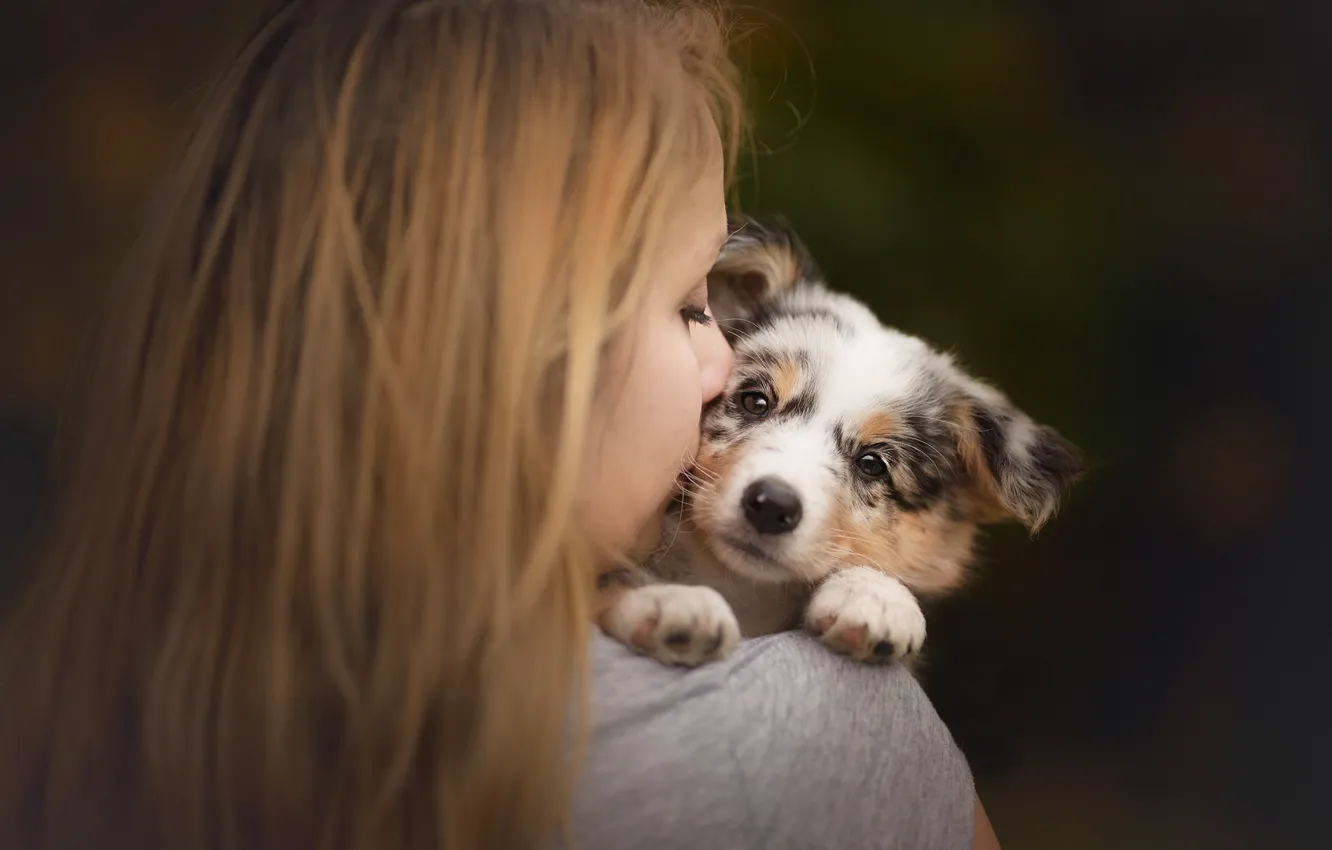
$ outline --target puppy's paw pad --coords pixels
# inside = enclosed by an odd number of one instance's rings
[[[806,617],[806,627],[831,649],[865,662],[887,662],[907,659],[922,648],[926,635],[925,619],[915,598],[905,586],[891,577],[868,568],[858,567],[842,571],[827,580],[812,599]]]
[[[642,652],[667,664],[693,666],[727,657],[739,641],[740,629],[734,614],[722,596],[715,589],[699,586],[664,584],[637,588],[627,593],[617,602],[608,619],[609,630],[614,637]]]

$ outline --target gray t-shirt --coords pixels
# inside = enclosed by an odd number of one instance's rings
[[[916,680],[901,668],[865,665],[841,658],[800,632],[744,640],[728,660],[689,670],[668,667],[639,655],[598,633],[592,648],[593,691],[590,746],[573,805],[573,850],[787,850],[819,848],[894,850],[969,850],[973,842],[975,791],[969,766]]]

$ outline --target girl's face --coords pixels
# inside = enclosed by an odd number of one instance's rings
[[[623,553],[664,502],[680,472],[691,464],[698,446],[701,406],[721,392],[732,367],[732,353],[708,311],[706,279],[727,235],[722,165],[719,150],[703,179],[692,189],[684,209],[667,227],[664,253],[654,262],[654,280],[637,321],[614,345],[593,417],[589,458],[580,493],[581,520],[593,543],[606,552]]]

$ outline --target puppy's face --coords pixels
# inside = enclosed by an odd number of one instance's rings
[[[727,567],[758,582],[817,581],[845,564],[874,566],[896,576],[918,593],[943,593],[963,579],[977,523],[1014,519],[1035,530],[1056,511],[1062,493],[1079,473],[1078,451],[1052,430],[1034,423],[996,390],[962,373],[951,359],[918,339],[883,326],[868,309],[851,298],[824,290],[810,261],[791,233],[737,220],[732,239],[711,280],[713,306],[736,351],[736,368],[725,392],[704,411],[701,451],[685,497],[684,519],[701,544]]]

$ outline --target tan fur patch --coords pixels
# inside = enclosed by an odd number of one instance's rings
[[[798,260],[794,254],[788,250],[776,251],[768,254],[769,262],[765,271],[770,281],[794,281],[798,279],[800,271]]]
[[[740,445],[715,448],[705,446],[696,459],[694,465],[694,473],[696,480],[690,487],[692,497],[689,501],[686,511],[686,519],[697,528],[707,530],[707,524],[698,521],[708,512],[708,507],[722,488],[741,455]]]
[[[793,361],[784,360],[772,370],[773,387],[778,401],[783,401],[795,395],[798,389],[802,374],[799,365]]]
[[[959,453],[968,476],[969,483],[967,503],[978,522],[1000,522],[1011,518],[1012,514],[1004,505],[998,485],[984,456],[979,434],[974,423],[971,406],[963,401],[950,410],[950,416],[956,424],[958,435]]]
[[[880,441],[893,434],[899,428],[899,422],[895,415],[887,411],[875,411],[859,423],[857,434],[859,445],[868,445]]]
[[[714,273],[723,274],[755,274],[765,279],[774,292],[786,289],[799,278],[800,266],[798,259],[794,253],[784,246],[780,247],[769,244],[764,244],[741,251],[736,251],[726,256],[714,266]]]
[[[866,536],[854,528],[849,507],[844,497],[838,499],[831,508],[828,519],[828,540],[829,548],[836,557],[848,565],[855,563],[854,558],[864,552],[862,548],[867,542],[861,539]],[[864,566],[875,566],[865,562]]]
[[[840,506],[834,513],[830,533],[833,547],[840,551],[847,566],[860,565],[876,568],[899,579],[914,592],[928,596],[945,593],[962,583],[971,560],[976,524],[950,519],[946,504],[929,511],[877,516],[867,523],[854,520],[849,509]]]
[[[714,266],[709,275],[711,285],[710,302],[716,316],[726,317],[746,315],[754,310],[761,302],[793,287],[800,278],[800,261],[789,247],[765,243],[741,248],[729,248]]]
[[[705,447],[697,457],[694,465],[704,481],[720,481],[728,475],[735,465],[740,455],[739,446],[727,446],[719,448]]]

